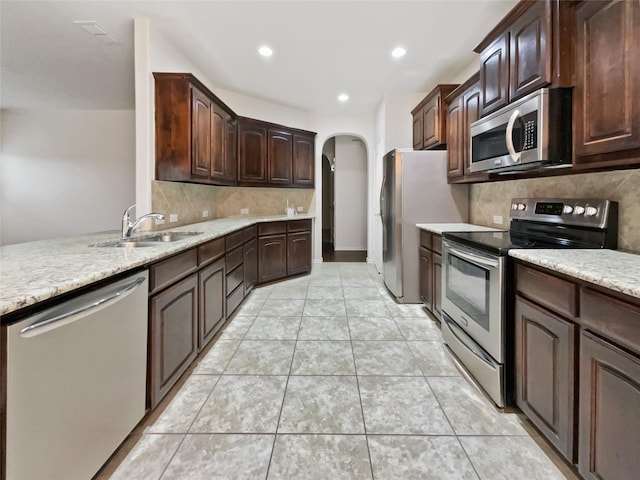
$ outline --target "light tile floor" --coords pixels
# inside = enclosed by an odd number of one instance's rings
[[[418,305],[398,305],[391,299],[372,265],[349,263],[315,264],[311,275],[256,289],[186,379],[161,412],[155,412],[147,420],[137,441],[122,461],[116,456],[113,462],[111,480],[151,479],[420,479],[572,479],[577,478],[540,439],[521,414],[501,413],[459,372],[444,349],[438,327]]]

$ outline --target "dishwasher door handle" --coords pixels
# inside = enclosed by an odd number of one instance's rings
[[[98,311],[124,299],[128,296],[140,285],[145,281],[145,276],[136,278],[132,282],[129,278],[125,281],[117,282],[105,288],[84,295],[75,302],[69,302],[53,308],[42,313],[41,317],[20,331],[20,336],[24,338],[30,338],[66,325],[81,319],[91,313]],[[64,308],[68,305],[68,309]]]

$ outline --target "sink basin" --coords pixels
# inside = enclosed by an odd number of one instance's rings
[[[202,234],[202,232],[165,232],[128,239],[122,239],[97,243],[90,246],[99,247],[112,247],[127,248],[150,247],[157,246],[165,243],[174,242],[194,236]]]

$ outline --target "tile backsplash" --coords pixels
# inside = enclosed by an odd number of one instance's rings
[[[619,223],[618,248],[640,253],[640,169],[607,172],[591,173],[552,177],[473,184],[470,191],[470,222],[477,224],[508,229],[510,200],[515,197],[601,198],[619,202]],[[502,216],[502,224],[497,225],[493,221],[495,216]]]
[[[167,228],[220,218],[241,215],[241,209],[247,209],[250,216],[261,215],[274,215],[285,214],[285,208],[288,200],[290,206],[303,207],[303,212],[308,213],[314,202],[315,190],[311,189],[240,187],[222,187],[174,182],[152,181],[152,211],[165,214],[165,223],[161,228]],[[177,214],[178,220],[174,223],[169,223],[170,214]],[[204,210],[208,211],[208,217],[203,217]]]

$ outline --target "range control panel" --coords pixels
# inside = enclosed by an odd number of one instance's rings
[[[511,203],[510,212],[510,217],[514,219],[558,223],[572,225],[591,226],[601,228],[605,228],[610,219],[614,215],[617,224],[617,202],[601,199],[551,198],[514,198]]]

